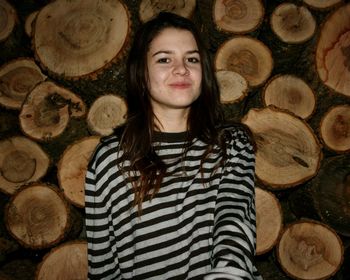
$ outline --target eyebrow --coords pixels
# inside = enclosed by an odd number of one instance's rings
[[[168,50],[161,50],[156,52],[151,56],[153,57],[159,54],[171,54],[175,52]],[[199,50],[190,50],[192,51],[187,51],[186,54],[191,54],[195,53],[199,54]]]

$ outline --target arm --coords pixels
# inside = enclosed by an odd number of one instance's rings
[[[247,136],[243,133],[239,132],[228,146],[228,158],[225,167],[224,172],[218,192],[216,204],[213,235],[212,264],[212,269],[208,275],[204,278],[205,280],[216,279],[233,279],[237,280],[248,279],[262,279],[254,265],[254,260],[256,241],[256,225],[254,191],[254,183],[255,159],[253,146],[249,141]]]
[[[99,172],[106,171],[97,166],[98,158],[98,151],[92,159],[87,170],[85,184],[85,212],[86,216],[85,220],[86,226],[86,233],[88,245],[88,279],[100,279],[118,279],[120,273],[117,261],[113,254],[111,241],[112,237],[110,231],[108,203],[107,202],[107,194],[106,196],[108,182],[104,181],[99,174]]]

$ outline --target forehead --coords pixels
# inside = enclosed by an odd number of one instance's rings
[[[179,47],[179,46],[188,48],[197,49],[197,43],[195,39],[195,38],[191,32],[185,29],[181,29],[169,27],[164,29],[158,34],[154,37],[149,46],[149,50],[156,49],[161,49],[166,47],[169,48],[175,47]]]

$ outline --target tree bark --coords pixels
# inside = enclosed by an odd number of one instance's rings
[[[0,262],[3,262],[4,258],[5,260],[7,256],[8,255],[16,251],[20,248],[19,244],[12,239],[8,238],[0,237]]]
[[[332,157],[325,160],[317,176],[312,182],[312,197],[317,211],[322,221],[330,226],[340,234],[350,237],[350,158],[344,154],[340,156]]]
[[[32,37],[33,33],[34,25],[36,18],[39,12],[40,11],[35,11],[31,13],[26,17],[25,24],[25,31],[28,37]]]
[[[36,263],[29,259],[25,258],[20,258],[22,259],[16,259],[11,261],[7,263],[1,267],[0,275],[0,280],[33,280],[35,276]]]
[[[15,280],[10,276],[9,276],[4,273],[0,271],[0,280]]]

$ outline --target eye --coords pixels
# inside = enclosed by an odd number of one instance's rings
[[[170,61],[170,59],[168,58],[160,58],[156,61],[159,63],[169,63]]]
[[[188,62],[193,63],[199,63],[200,61],[200,59],[196,57],[189,57],[187,60]]]

